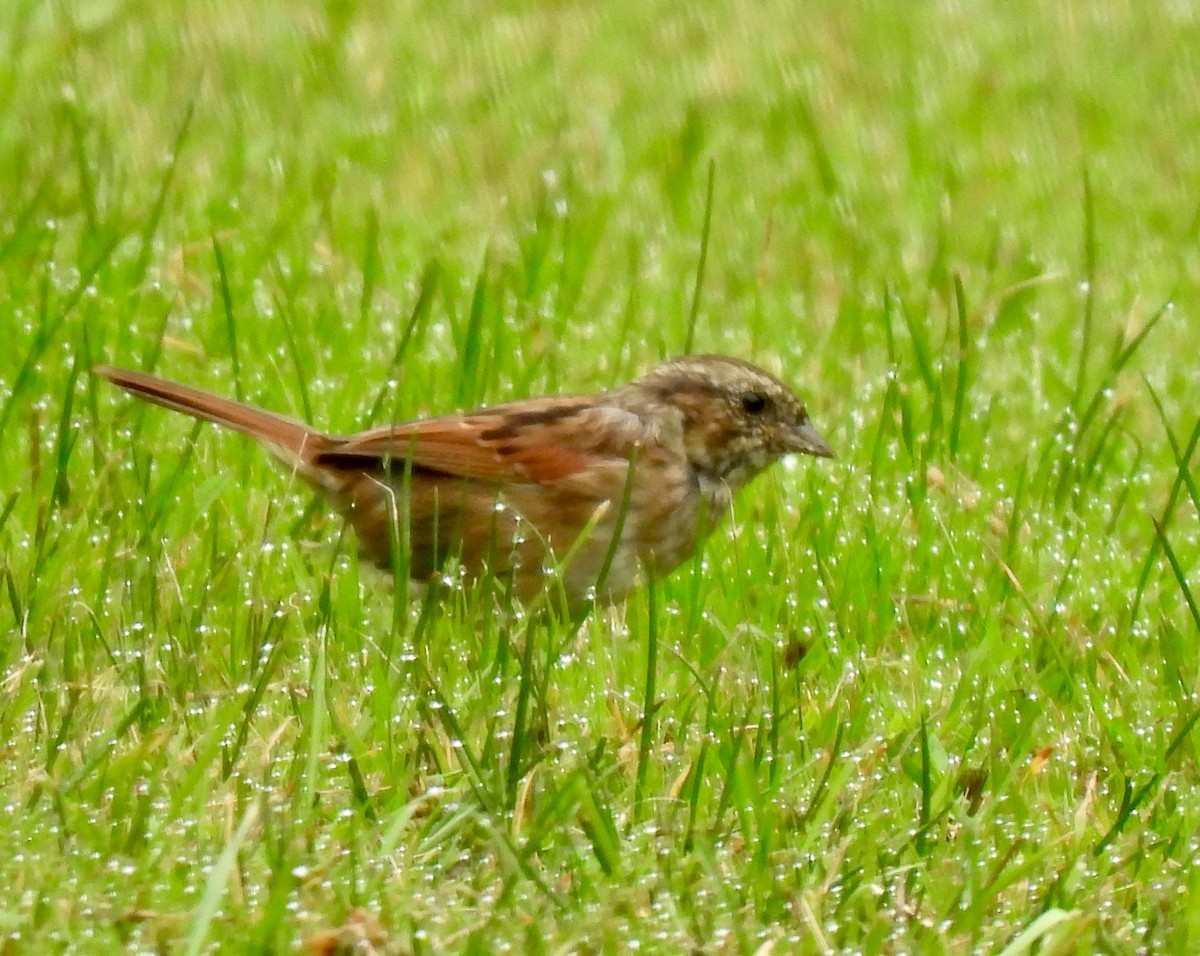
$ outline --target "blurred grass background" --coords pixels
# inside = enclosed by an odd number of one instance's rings
[[[1195,477],[1200,191],[1200,16],[1190,3],[618,3],[90,2],[12,0],[0,17],[0,504],[0,867],[3,952],[198,951],[365,945],[382,952],[1189,952],[1197,947],[1198,494]],[[349,536],[246,442],[130,402],[86,374],[97,360],[149,368],[342,430],[526,394],[608,387],[683,349],[710,215],[694,344],[768,364],[798,386],[840,461],[796,464],[753,485],[697,565],[576,631],[497,615],[475,595],[412,604],[356,561]]]

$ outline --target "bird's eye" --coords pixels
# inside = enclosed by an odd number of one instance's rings
[[[767,401],[766,397],[762,393],[752,391],[744,394],[741,399],[742,409],[749,414],[756,415],[760,414],[766,409]]]

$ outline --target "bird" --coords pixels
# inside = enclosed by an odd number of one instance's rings
[[[349,518],[361,553],[386,571],[403,570],[416,584],[430,583],[454,560],[472,580],[487,574],[508,581],[523,604],[555,592],[572,615],[598,601],[619,604],[643,579],[665,576],[689,558],[729,512],[739,489],[789,453],[834,458],[833,451],[812,423],[805,403],[781,379],[746,360],[699,353],[662,361],[636,381],[594,394],[566,394],[525,398],[478,409],[383,426],[344,436],[324,433],[300,421],[143,372],[98,364],[94,373],[146,401],[247,434]]]

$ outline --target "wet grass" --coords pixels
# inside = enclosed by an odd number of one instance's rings
[[[1192,68],[1200,24],[1186,5],[988,6],[761,5],[512,6],[487,17],[438,5],[9,3],[0,14],[0,453],[0,808],[0,950],[18,952],[277,950],[353,943],[393,952],[1083,952],[1194,951],[1200,934],[1197,757],[1200,674],[1197,313],[1200,80]],[[98,361],[148,368],[341,430],[515,396],[613,385],[688,345],[763,361],[797,384],[839,460],[795,462],[753,485],[698,559],[618,609],[599,609],[578,625],[521,615],[501,589],[411,595],[357,560],[350,533],[247,441],[131,401],[87,374]]]

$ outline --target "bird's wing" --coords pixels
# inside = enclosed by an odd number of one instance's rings
[[[561,482],[599,465],[628,460],[635,446],[651,437],[647,425],[635,414],[589,397],[562,396],[549,399],[529,399],[470,413],[381,427],[333,441],[314,457],[314,464],[361,469],[392,461],[397,472],[410,463],[412,468],[481,481],[550,484]]]

